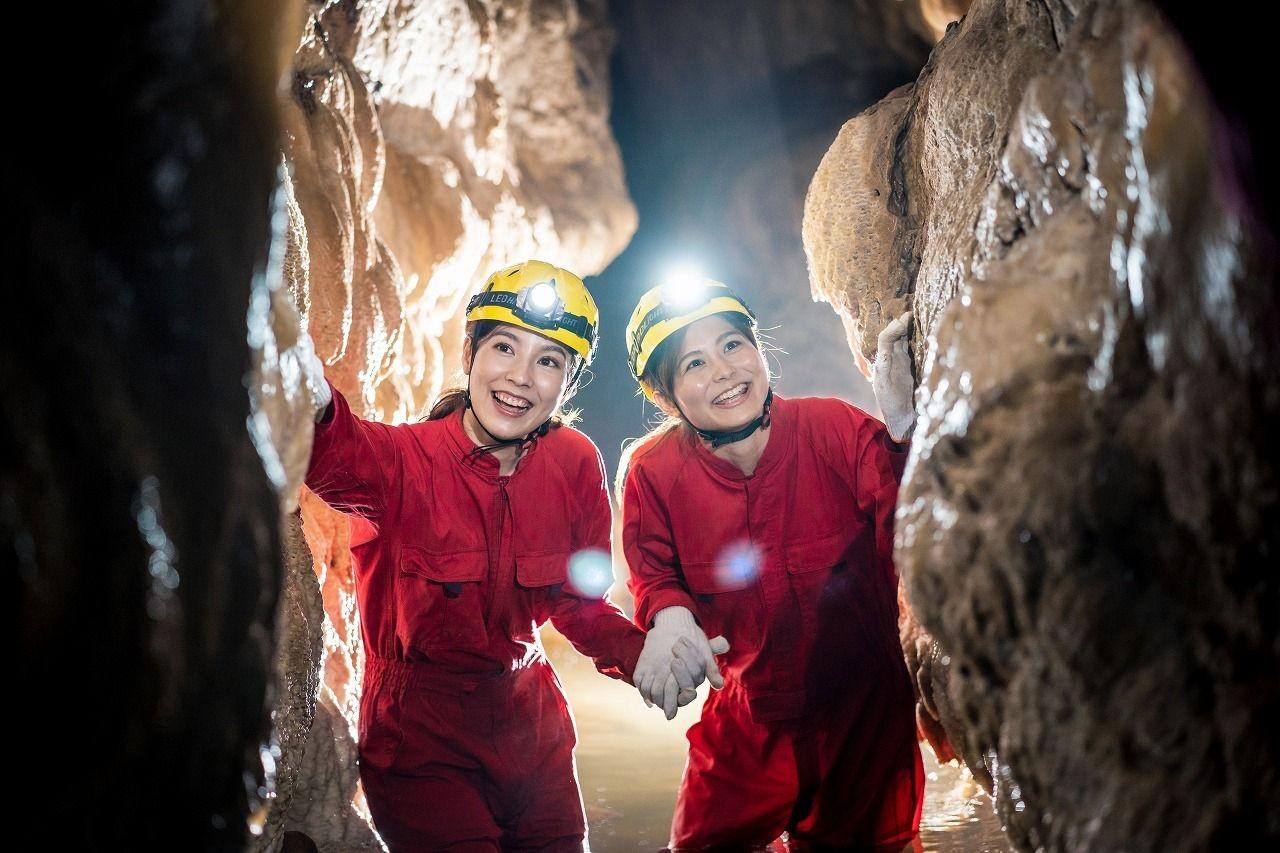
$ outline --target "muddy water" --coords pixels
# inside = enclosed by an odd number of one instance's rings
[[[549,630],[543,633],[547,648],[570,699],[579,732],[578,769],[590,830],[591,849],[597,853],[631,850],[658,850],[665,845],[684,759],[686,730],[700,714],[701,700],[683,710],[669,723],[657,709],[646,708],[632,687],[598,675],[588,660],[575,653],[560,637]],[[925,754],[927,785],[920,841],[915,850],[955,853],[1001,853],[1008,850],[990,801],[964,770],[950,765],[939,766],[927,748]]]

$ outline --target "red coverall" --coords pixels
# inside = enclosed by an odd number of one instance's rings
[[[720,659],[726,687],[711,693],[699,721],[688,731],[689,753],[672,828],[672,848],[743,850],[769,844],[786,830],[796,842],[845,850],[901,849],[918,831],[924,787],[914,719],[914,697],[897,634],[897,577],[892,563],[893,513],[906,450],[891,442],[883,424],[855,407],[834,399],[775,399],[769,439],[755,472],[749,476],[711,453],[684,428],[664,434],[634,453],[625,482],[623,539],[639,625],[648,627],[657,611],[674,604],[690,608],[709,637],[724,634],[732,648]]]
[[[360,775],[376,828],[392,850],[582,850],[586,824],[572,756],[576,735],[561,688],[536,636],[536,627],[548,619],[606,675],[630,679],[645,637],[610,601],[580,594],[566,576],[569,555],[582,548],[609,549],[611,514],[599,452],[586,436],[568,427],[555,428],[534,443],[511,476],[501,476],[491,453],[475,454],[457,413],[440,420],[395,426],[359,420],[335,389],[332,419],[317,426],[306,484],[331,506],[370,522],[351,540],[366,661],[359,724]]]

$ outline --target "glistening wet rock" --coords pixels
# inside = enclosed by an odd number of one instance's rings
[[[1133,3],[1027,3],[980,0],[938,46],[918,81],[888,105],[902,116],[877,129],[875,115],[853,120],[818,172],[805,217],[814,288],[866,325],[854,331],[866,356],[874,345],[873,311],[898,300],[915,308],[920,419],[900,503],[898,557],[914,612],[946,655],[946,689],[932,696],[953,743],[991,783],[1013,843],[1026,850],[1151,850],[1264,849],[1280,838],[1280,755],[1275,734],[1280,664],[1280,583],[1274,568],[1280,533],[1275,434],[1280,434],[1280,336],[1275,299],[1274,232],[1252,204],[1247,164],[1227,155],[1225,120],[1178,36],[1150,6]],[[889,274],[882,280],[828,274],[860,244],[832,211],[877,201],[870,190],[888,187],[885,207],[872,210]]]
[[[19,126],[3,168],[8,203],[23,216],[13,252],[0,354],[0,528],[6,573],[17,585],[18,636],[10,694],[13,766],[22,804],[9,838],[19,848],[243,850],[249,810],[264,793],[259,749],[270,733],[265,697],[279,578],[278,496],[248,432],[251,350],[245,334],[252,278],[266,266],[278,152],[275,89],[296,24],[292,6],[191,2],[70,7],[45,4],[14,10],[13,31],[49,51],[37,70],[15,75],[11,95]]]

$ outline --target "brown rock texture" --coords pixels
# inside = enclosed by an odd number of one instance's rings
[[[285,151],[306,240],[296,248],[300,263],[289,285],[332,380],[372,416],[393,422],[419,416],[456,366],[462,301],[490,271],[533,256],[550,258],[584,275],[597,272],[624,247],[637,223],[607,120],[607,55],[612,43],[600,3],[472,3],[444,0],[413,4],[339,1],[315,9],[295,58],[294,87],[284,105]]]
[[[586,275],[598,272],[625,246],[637,224],[608,122],[608,55],[613,40],[600,2],[339,2],[311,5],[293,63],[292,85],[280,104],[285,168],[277,218],[282,236],[277,289],[268,280],[258,305],[269,308],[259,362],[259,443],[278,458],[283,506],[290,509],[306,466],[312,430],[300,419],[295,366],[308,331],[332,381],[364,417],[395,422],[419,417],[458,368],[465,298],[492,270],[531,257],[544,258]],[[303,832],[323,850],[379,849],[358,789],[354,736],[363,662],[349,546],[350,524],[304,489],[300,498],[306,549],[298,536],[289,536],[288,566],[307,556],[314,571],[288,574],[290,605],[283,611],[287,646],[278,659],[276,720],[278,748],[276,801],[257,844],[260,849],[278,848],[285,831]]]
[[[917,82],[848,124],[816,174],[806,206],[805,235],[814,293],[838,306],[863,357],[871,356],[880,320],[906,305],[915,311],[920,416],[899,507],[897,554],[917,626],[904,625],[904,643],[919,665],[922,699],[976,773],[988,777],[1012,843],[1025,850],[1185,850],[1270,848],[1280,836],[1280,755],[1273,723],[1280,713],[1280,581],[1274,571],[1280,528],[1275,434],[1280,434],[1280,357],[1273,233],[1249,202],[1247,175],[1223,143],[1225,123],[1180,38],[1154,9],[1141,3],[978,1],[938,45]]]
[[[10,832],[15,849],[238,850],[248,839],[247,817],[267,793],[260,754],[270,728],[266,699],[280,579],[279,495],[245,426],[253,413],[246,389],[255,357],[246,339],[252,281],[266,269],[271,233],[269,217],[279,155],[276,88],[296,37],[293,5],[181,1],[71,8],[39,3],[14,9],[14,31],[50,50],[39,74],[18,75],[12,93],[18,126],[3,166],[6,198],[20,218],[11,238],[4,335],[0,337],[0,562],[17,590],[17,636],[10,706],[14,762],[22,815]]]

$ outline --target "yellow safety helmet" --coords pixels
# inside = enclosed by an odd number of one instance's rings
[[[646,292],[641,298],[631,316],[626,331],[629,364],[632,374],[639,382],[647,398],[653,400],[652,389],[641,379],[655,350],[673,334],[702,318],[719,313],[735,313],[748,317],[753,331],[756,327],[756,317],[747,304],[725,284],[709,279],[701,279],[687,283],[659,285]]]
[[[465,321],[496,320],[524,328],[563,344],[581,357],[586,364],[591,362],[595,349],[599,316],[596,304],[580,278],[569,271],[539,260],[531,260],[502,269],[491,275],[482,288],[468,302]]]

